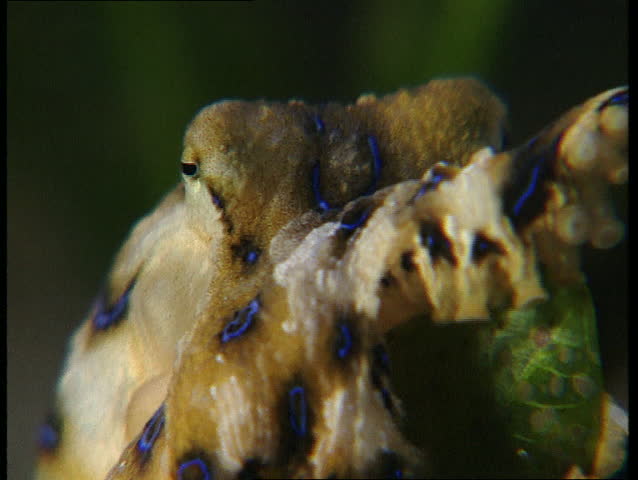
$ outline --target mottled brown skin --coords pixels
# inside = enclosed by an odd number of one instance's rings
[[[197,457],[203,462],[189,466],[193,478],[207,478],[191,471],[203,464],[218,479],[243,474],[307,477],[360,477],[433,473],[428,450],[433,440],[404,439],[400,401],[391,393],[388,372],[380,372],[373,353],[390,329],[424,313],[436,322],[488,318],[490,309],[522,306],[545,296],[537,271],[538,258],[555,271],[569,270],[568,278],[578,277],[578,263],[560,263],[583,240],[607,247],[599,232],[615,222],[602,194],[606,182],[619,183],[626,164],[626,124],[623,135],[622,110],[606,122],[601,106],[615,91],[607,92],[562,117],[532,145],[495,155],[502,147],[505,108],[481,83],[470,79],[439,80],[378,99],[366,95],[350,106],[228,101],[204,108],[188,127],[182,159],[184,182],[136,226],[117,257],[106,287],[106,305],[114,305],[131,286],[126,309],[115,324],[99,330],[93,322],[106,307],[97,305],[73,338],[71,352],[58,389],[58,411],[62,421],[60,441],[52,453],[42,457],[36,478],[103,478],[113,466],[108,478],[177,478],[178,466]],[[533,204],[530,218],[507,216],[509,190],[519,193],[524,160],[559,138],[558,149],[543,187],[549,192]],[[308,435],[291,435],[286,402],[292,387],[302,385],[307,399]],[[229,323],[257,297],[260,307],[245,334],[225,342],[219,341]],[[566,206],[577,206],[596,226],[586,232],[563,225],[570,220],[558,215]],[[163,404],[163,423],[150,450],[141,452],[137,441],[154,429],[142,427]],[[580,161],[584,157],[573,137],[593,141],[598,151],[591,163]],[[335,345],[344,345],[344,321],[353,339],[344,360],[335,357]],[[477,260],[472,241],[485,234],[493,245]],[[312,180],[315,166],[320,175],[319,194],[334,210],[319,208]],[[444,235],[450,246],[425,248],[428,235]],[[368,211],[369,217],[353,231],[342,228]],[[375,144],[383,164],[379,177],[374,180]],[[445,178],[439,185],[422,190],[439,175]],[[380,191],[359,199],[372,185]]]

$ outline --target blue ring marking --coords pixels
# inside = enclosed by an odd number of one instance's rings
[[[289,419],[291,427],[296,435],[303,438],[307,433],[307,408],[305,396],[305,389],[301,386],[294,386],[289,392]]]
[[[259,311],[260,307],[258,299],[254,299],[244,308],[236,312],[235,312],[233,320],[227,324],[221,334],[221,342],[226,343],[231,340],[240,336],[252,325],[255,314]]]
[[[504,211],[511,221],[516,230],[523,228],[536,218],[544,209],[548,194],[547,189],[543,187],[547,181],[552,179],[556,173],[552,169],[557,157],[557,150],[565,132],[561,132],[551,143],[539,146],[536,142],[543,133],[529,141],[523,149],[516,152],[509,179],[502,193],[504,207]]]
[[[319,162],[317,161],[314,166],[312,172],[312,186],[315,199],[318,205],[320,210],[325,211],[333,210],[334,208],[329,205],[323,198],[320,191],[320,177]]]
[[[223,198],[219,195],[217,193],[209,184],[208,186],[208,190],[211,197],[212,203],[217,207],[223,210],[224,208],[224,202]]]
[[[424,182],[421,186],[419,190],[414,197],[413,201],[424,195],[426,193],[435,189],[442,181],[447,178],[442,174],[440,173],[435,175],[431,178]]]
[[[526,200],[529,199],[536,189],[540,170],[542,166],[542,163],[534,166],[532,170],[531,175],[526,188],[524,192],[520,196],[516,202],[513,208],[513,215],[518,216],[525,203]]]
[[[339,228],[342,229],[350,231],[356,230],[358,228],[366,221],[370,213],[370,209],[366,209],[363,213],[355,222],[351,223],[350,224],[341,222]]]
[[[401,269],[407,273],[412,273],[415,269],[415,265],[413,259],[414,255],[414,251],[406,251],[401,256]]]
[[[56,449],[59,443],[60,438],[58,429],[56,425],[51,421],[47,421],[39,427],[38,438],[38,443],[39,449],[46,451],[52,451]]]
[[[320,179],[319,162],[317,161],[314,166],[312,172],[312,187],[315,198],[315,200],[318,205],[320,210],[325,211],[331,210],[333,209],[323,198],[320,191]]]
[[[383,374],[387,374],[389,372],[387,355],[384,350],[378,350],[375,346],[374,356],[375,356],[372,367],[370,371],[372,383],[377,390],[379,391],[383,405],[390,413],[393,413],[393,400],[390,391],[384,386],[384,382],[382,376]]]
[[[371,379],[373,384],[375,388],[379,391],[383,405],[389,412],[393,413],[393,404],[392,397],[389,390],[384,386],[384,383],[380,373],[376,367],[371,370]]]
[[[384,407],[389,411],[392,412],[393,410],[393,403],[391,395],[389,391],[385,387],[381,387],[380,390]]]
[[[390,361],[388,353],[383,344],[379,343],[373,347],[373,354],[374,364],[379,367],[382,372],[387,373],[389,372],[390,365]]]
[[[381,460],[383,472],[384,477],[395,478],[399,479],[403,478],[403,471],[401,467],[401,461],[398,455],[394,452],[385,448],[381,452]]]
[[[223,209],[223,203],[220,197],[217,195],[213,193],[211,193],[211,196],[213,204],[218,207],[218,208]]]
[[[491,247],[490,243],[486,239],[477,237],[475,240],[472,250],[472,257],[478,259],[484,257],[490,251]]]
[[[182,474],[183,475],[185,470],[191,467],[196,466],[200,473],[204,475],[201,480],[210,480],[211,476],[207,466],[205,462],[199,458],[197,458],[187,461],[186,461],[179,465],[178,470],[178,479],[183,480]]]
[[[423,222],[420,229],[420,239],[422,244],[427,248],[432,259],[434,261],[440,257],[443,257],[453,265],[457,264],[456,259],[453,254],[450,241],[440,229],[439,226],[433,223]]]
[[[260,255],[259,251],[252,250],[248,252],[247,252],[245,256],[244,257],[244,262],[250,265],[253,265],[258,259]]]
[[[164,404],[162,404],[146,424],[142,434],[137,443],[137,448],[144,454],[150,451],[163,428],[165,421],[164,408]]]
[[[251,237],[242,237],[238,244],[231,245],[231,249],[234,256],[240,258],[243,263],[249,265],[254,265],[259,259],[262,253],[261,249],[255,246],[253,242]]]
[[[368,135],[368,143],[372,156],[372,161],[373,171],[371,184],[363,195],[364,197],[376,192],[377,184],[381,174],[382,162],[376,138],[374,135]],[[331,207],[329,203],[322,197],[320,189],[320,168],[319,161],[317,161],[313,167],[311,177],[311,183],[314,196],[320,210],[323,212],[340,208],[338,207]]]
[[[349,354],[352,349],[353,344],[353,340],[351,332],[349,327],[344,323],[338,324],[339,331],[339,335],[337,345],[337,354],[339,359],[343,359]]]
[[[127,310],[130,293],[133,287],[134,283],[133,281],[131,284],[111,308],[110,310],[104,311],[99,311],[93,318],[93,325],[98,330],[105,330],[119,322]],[[99,302],[99,310],[102,310],[105,302],[103,295]]]
[[[497,243],[487,238],[482,234],[480,233],[475,236],[471,250],[471,256],[472,260],[477,262],[481,261],[484,257],[491,253],[498,254],[504,254],[502,247]]]
[[[317,114],[313,116],[314,123],[318,134],[323,134],[325,130],[325,126],[324,123],[321,118],[318,114]]]
[[[623,106],[628,105],[628,101],[629,94],[628,90],[624,90],[615,94],[608,99],[604,102],[598,107],[597,111],[601,111],[608,106],[619,105]]]
[[[381,174],[382,164],[380,153],[376,138],[374,135],[368,135],[368,143],[373,159],[373,179],[371,184],[364,196],[370,195],[376,191],[377,187],[377,183],[379,179]]]

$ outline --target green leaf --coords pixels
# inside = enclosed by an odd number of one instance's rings
[[[599,434],[603,385],[596,330],[596,316],[590,293],[585,284],[561,287],[545,282],[551,299],[541,304],[527,309],[506,312],[497,317],[496,325],[487,343],[488,358],[492,370],[497,403],[507,417],[507,424],[513,439],[513,445],[519,456],[527,461],[530,473],[563,474],[571,465],[577,464],[586,472],[592,463]]]

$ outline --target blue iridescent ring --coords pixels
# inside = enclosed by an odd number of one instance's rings
[[[117,324],[122,318],[126,312],[128,305],[130,294],[134,285],[133,281],[126,290],[117,300],[113,306],[109,310],[104,310],[105,299],[103,295],[98,302],[98,310],[93,318],[93,325],[98,330],[105,330],[112,326]]]
[[[192,470],[196,467],[201,475],[202,475],[201,480],[210,480],[211,476],[208,467],[204,461],[200,458],[196,458],[191,460],[186,461],[179,465],[177,474],[178,474],[178,480],[182,480],[186,477],[182,476],[186,473],[186,470]]]
[[[146,424],[142,434],[137,443],[137,448],[144,454],[149,452],[153,446],[163,427],[165,422],[164,409],[164,404],[162,404]]]
[[[236,312],[232,321],[227,324],[221,333],[221,342],[226,343],[240,336],[246,332],[252,324],[255,316],[258,312],[260,308],[259,300],[256,298],[249,303],[246,307]]]
[[[307,408],[305,396],[305,389],[301,386],[294,386],[289,392],[289,420],[292,429],[297,436],[302,437],[306,435],[307,431]]]
[[[338,326],[339,332],[337,344],[337,354],[338,358],[343,360],[350,352],[353,346],[353,338],[350,329],[346,323],[339,323]]]

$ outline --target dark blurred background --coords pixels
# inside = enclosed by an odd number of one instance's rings
[[[53,401],[54,385],[62,367],[69,336],[80,323],[102,281],[116,251],[134,221],[151,209],[165,192],[179,180],[178,166],[183,130],[199,108],[222,97],[353,101],[363,92],[386,93],[444,75],[475,74],[490,84],[511,108],[512,140],[518,143],[566,109],[603,90],[627,83],[627,6],[625,1],[588,2],[572,1],[515,2],[502,0],[414,1],[361,0],[348,2],[95,2],[12,2],[8,3],[8,339],[8,479],[27,479],[32,469],[36,428]],[[585,265],[598,309],[602,355],[609,390],[627,407],[627,242],[605,253],[585,251]],[[627,188],[614,192],[619,212],[626,219]]]

